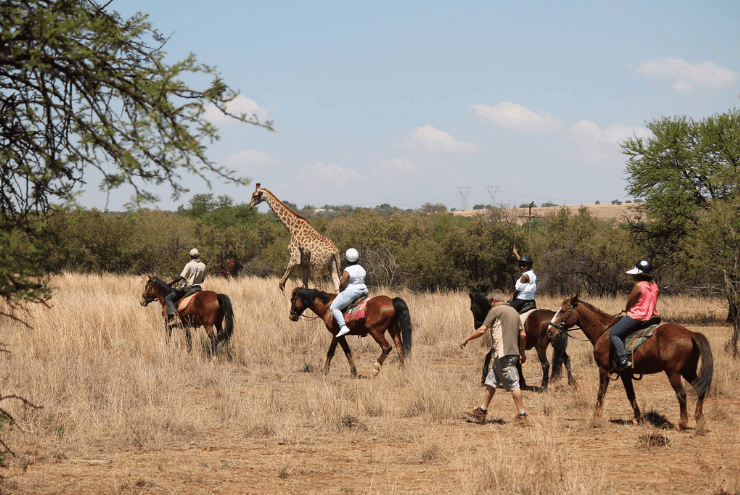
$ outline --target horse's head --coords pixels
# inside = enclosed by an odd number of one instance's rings
[[[574,311],[579,304],[578,295],[577,294],[570,298],[565,298],[561,306],[555,314],[548,326],[548,334],[552,340],[558,337],[569,328],[577,324],[577,318],[574,314]]]
[[[304,291],[300,290],[300,288],[294,288],[291,295],[291,300],[290,319],[293,321],[298,321],[303,312],[308,307],[310,303],[306,299]]]
[[[163,296],[167,294],[162,294],[161,287],[164,283],[155,277],[149,276],[142,294],[142,300],[140,304],[145,307],[150,303],[158,299],[161,294]]]
[[[260,187],[260,183],[256,183],[256,190],[252,193],[251,199],[249,203],[248,210],[250,210],[256,206],[264,200],[264,190]]]
[[[482,325],[491,307],[491,302],[485,293],[476,293],[470,292],[469,295],[471,303],[470,305],[470,309],[473,314],[474,320],[474,328],[477,329]]]

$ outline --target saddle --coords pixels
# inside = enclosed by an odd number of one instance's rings
[[[640,324],[637,330],[630,334],[625,339],[625,348],[628,354],[632,354],[646,340],[653,335],[656,328],[661,324],[661,317],[654,317]]]
[[[190,286],[185,294],[177,303],[177,308],[178,312],[185,310],[196,294],[202,290],[201,286],[197,285],[192,285],[194,286]]]
[[[368,300],[368,296],[363,294],[354,300],[343,312],[346,321],[351,321],[363,318],[365,317],[365,312],[366,304]]]
[[[531,300],[526,302],[522,305],[522,307],[518,311],[520,315],[523,315],[536,309],[536,304],[535,300]]]

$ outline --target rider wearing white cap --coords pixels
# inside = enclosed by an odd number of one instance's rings
[[[340,283],[340,292],[329,306],[340,330],[335,337],[339,337],[343,336],[350,332],[343,317],[342,310],[351,304],[355,299],[361,295],[367,295],[369,292],[364,280],[366,276],[366,272],[364,268],[358,264],[359,254],[356,249],[351,248],[346,251],[345,256],[349,264],[343,271]]]
[[[185,266],[181,274],[170,282],[170,286],[182,280],[186,281],[186,285],[180,289],[176,289],[165,297],[165,301],[168,314],[168,321],[171,321],[177,313],[175,306],[175,301],[181,298],[196,285],[199,289],[206,276],[206,266],[199,258],[199,252],[195,247],[189,252],[191,260]]]

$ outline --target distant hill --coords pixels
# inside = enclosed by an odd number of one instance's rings
[[[534,217],[541,217],[555,214],[562,208],[566,208],[576,215],[580,208],[586,207],[594,218],[605,220],[614,219],[620,221],[626,218],[631,218],[635,216],[635,203],[624,203],[619,205],[611,204],[589,205],[556,206],[550,207],[533,207],[530,214]],[[507,210],[513,216],[524,222],[530,213],[528,208],[512,208]],[[483,213],[486,210],[466,210],[462,211],[453,211],[452,214],[456,216],[463,216],[468,217]]]

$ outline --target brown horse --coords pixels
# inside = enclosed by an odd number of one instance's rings
[[[183,309],[178,311],[180,318],[183,323],[189,352],[192,348],[192,340],[190,328],[204,327],[211,344],[211,351],[215,356],[217,347],[220,343],[226,341],[226,346],[233,333],[233,311],[231,302],[228,296],[211,291],[201,291],[196,293],[188,305]],[[171,336],[172,327],[167,324],[167,313],[164,298],[174,290],[167,283],[156,277],[149,276],[142,295],[141,305],[146,306],[151,302],[158,300],[162,306],[162,312],[167,330],[168,340]],[[222,326],[225,318],[225,327]],[[214,325],[217,330],[214,334]]]
[[[386,330],[390,333],[397,350],[401,367],[405,358],[410,356],[412,340],[412,327],[408,308],[404,300],[398,297],[392,299],[384,294],[367,300],[363,317],[346,321],[350,331],[348,335],[355,335],[363,337],[369,334],[379,345],[382,351],[374,366],[374,375],[378,374],[385,359],[393,348],[385,337]],[[344,336],[336,338],[339,329],[330,310],[330,305],[336,295],[314,289],[296,288],[292,290],[290,315],[291,321],[297,321],[306,309],[311,309],[324,323],[333,336],[327,355],[324,372],[327,373],[337,345],[340,344],[348,360],[353,377],[357,377],[357,372],[350,349]]]
[[[680,421],[676,429],[680,430],[687,427],[688,422],[686,394],[682,384],[682,377],[694,387],[697,395],[695,418],[697,422],[701,419],[703,402],[710,389],[713,375],[713,358],[709,342],[703,334],[691,331],[681,325],[666,323],[657,327],[652,336],[641,345],[631,356],[633,367],[618,372],[634,412],[633,424],[638,424],[641,419],[641,414],[636,401],[633,386],[633,374],[652,374],[664,371],[676,394],[680,408]],[[578,325],[594,347],[594,359],[599,368],[600,382],[594,416],[600,416],[605,395],[613,368],[613,351],[608,330],[617,320],[615,317],[605,314],[590,304],[580,300],[576,296],[565,299],[551,323],[551,332],[555,335],[567,331],[570,326]],[[700,357],[702,363],[698,375],[697,368]]]
[[[572,374],[570,358],[566,351],[568,342],[566,336],[551,339],[547,329],[555,312],[544,309],[538,309],[530,313],[525,323],[526,341],[526,350],[535,348],[542,367],[542,381],[539,388],[526,385],[520,362],[517,361],[517,369],[520,377],[519,381],[522,390],[546,391],[549,383],[550,362],[547,357],[547,347],[552,343],[553,351],[552,379],[558,379],[561,375],[562,366],[565,365],[568,377],[568,383],[572,385],[576,382]],[[486,293],[469,292],[471,303],[470,308],[474,318],[474,329],[480,328],[491,307],[491,302]],[[482,384],[486,379],[492,354],[492,349],[486,355],[482,372]]]

